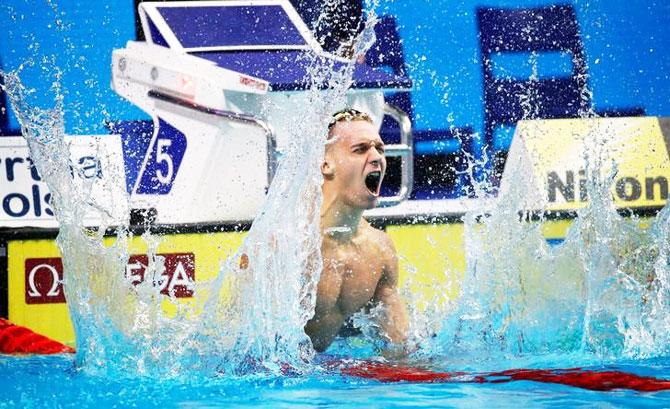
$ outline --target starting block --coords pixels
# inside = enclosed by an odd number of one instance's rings
[[[346,59],[324,52],[288,0],[146,2],[138,5],[146,42],[129,41],[125,48],[113,51],[112,87],[115,91],[152,116],[154,124],[153,134],[145,143],[144,155],[137,169],[126,169],[126,177],[130,179],[131,207],[135,209],[155,209],[155,223],[165,224],[252,221],[259,208],[274,174],[279,152],[288,145],[295,106],[308,104],[310,56],[318,56],[336,69],[350,63]],[[410,121],[404,112],[384,103],[383,91],[411,88],[411,80],[358,63],[354,67],[352,85],[347,95],[349,105],[370,112],[378,125],[386,114],[400,123],[401,143],[387,147],[387,156],[402,156],[402,185],[397,196],[383,199],[382,204],[394,204],[408,198],[412,185],[412,146]]]

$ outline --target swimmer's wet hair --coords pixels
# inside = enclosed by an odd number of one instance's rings
[[[341,110],[334,113],[328,125],[328,129],[331,130],[338,122],[347,121],[355,121],[359,120],[366,121],[372,123],[374,122],[371,117],[367,113],[351,108],[345,108]]]

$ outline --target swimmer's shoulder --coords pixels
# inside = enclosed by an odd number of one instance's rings
[[[370,223],[363,219],[363,226],[366,232],[366,236],[371,243],[375,243],[379,247],[379,251],[391,257],[395,257],[396,250],[392,240],[388,234],[384,231],[380,229],[373,227]]]
[[[383,273],[380,282],[397,284],[398,276],[398,256],[393,242],[390,236],[385,231],[375,228],[366,222],[367,236],[369,245],[377,255],[383,264]]]

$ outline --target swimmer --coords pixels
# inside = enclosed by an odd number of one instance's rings
[[[362,216],[363,211],[376,207],[386,167],[383,142],[372,120],[367,114],[351,109],[345,109],[335,114],[329,125],[328,140],[321,169],[324,180],[322,188],[323,198],[320,221],[321,225],[323,269],[317,289],[315,313],[305,326],[305,331],[310,338],[316,351],[321,352],[327,349],[348,319],[359,310],[380,306],[381,315],[376,318],[380,329],[380,335],[389,345],[389,351],[402,351],[407,338],[408,322],[406,307],[398,292],[398,261],[395,248],[390,238],[383,232],[372,227]]]

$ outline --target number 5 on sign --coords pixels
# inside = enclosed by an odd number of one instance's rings
[[[164,195],[170,192],[186,149],[187,144],[185,135],[177,129],[158,117],[158,130],[151,144],[143,167],[140,172],[141,175],[135,191],[140,194],[151,194]]]
[[[156,158],[159,165],[164,163],[167,170],[163,173],[162,169],[158,169],[156,176],[159,183],[164,184],[169,184],[172,180],[174,167],[172,158],[168,152],[168,150],[172,144],[172,141],[168,139],[161,139],[163,138],[157,140],[157,153]]]

